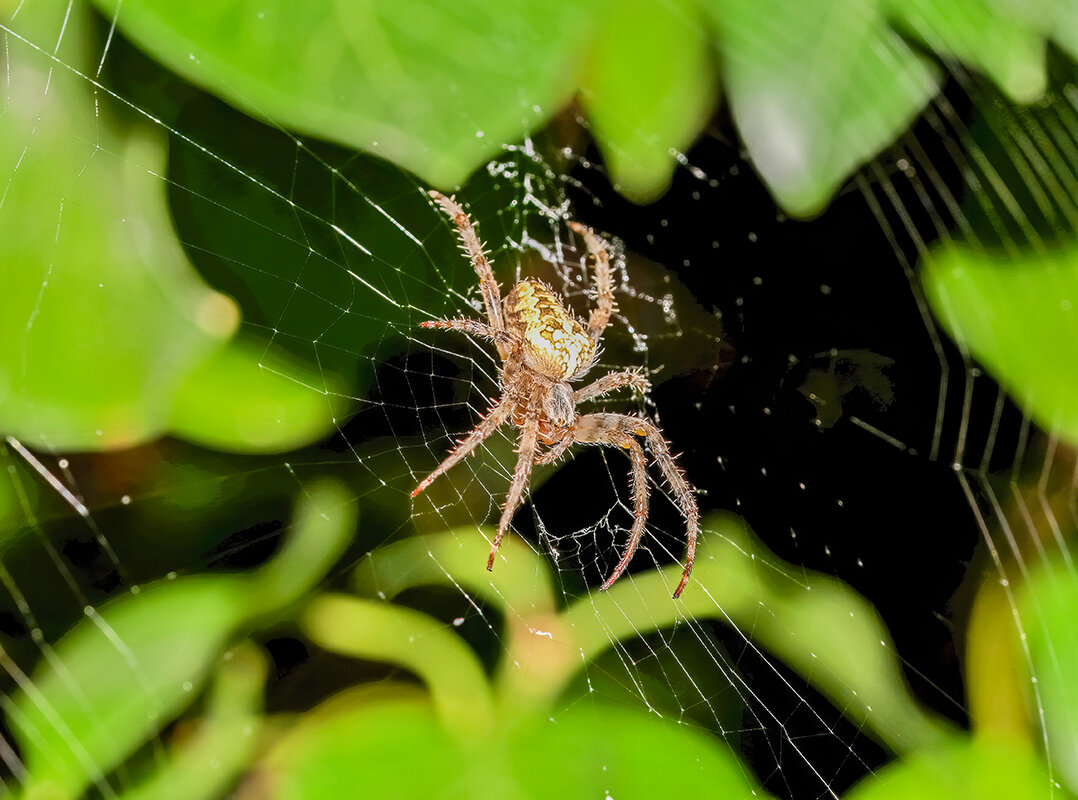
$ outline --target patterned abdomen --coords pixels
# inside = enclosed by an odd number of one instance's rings
[[[580,323],[576,321],[551,291],[537,281],[528,280],[518,283],[504,299],[505,327],[525,342],[525,361],[529,367],[555,380],[567,380],[582,375],[590,367],[595,355],[595,345]]]

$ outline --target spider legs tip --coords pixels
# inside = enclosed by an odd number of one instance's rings
[[[684,570],[679,583],[673,595],[673,599],[679,599],[683,590],[687,584],[692,570],[692,564],[691,562]]]

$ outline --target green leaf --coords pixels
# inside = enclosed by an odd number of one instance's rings
[[[1074,621],[1078,612],[1078,583],[1072,566],[1057,556],[1054,561],[1042,563],[1022,588],[1019,598],[1019,609],[1027,637],[1032,673],[1036,678],[1036,701],[1043,712],[1043,722],[1048,748],[1057,776],[1073,792],[1078,793],[1078,635],[1075,631]]]
[[[921,277],[933,312],[954,339],[980,361],[1040,426],[1078,443],[1078,373],[1066,367],[1078,358],[1078,247],[1072,244],[1049,252],[998,256],[955,245],[933,253],[926,261]]]
[[[4,285],[0,297],[0,430],[13,434],[31,448],[51,450],[93,450],[129,447],[172,430],[203,444],[229,449],[280,450],[321,437],[332,424],[325,397],[329,381],[310,391],[300,385],[316,381],[290,365],[274,378],[258,369],[259,356],[243,344],[227,344],[240,320],[233,300],[210,289],[191,268],[173,230],[166,201],[165,142],[158,132],[142,127],[124,130],[110,112],[109,97],[73,71],[91,64],[84,6],[69,11],[66,3],[46,0],[23,7],[5,38],[10,86],[0,122],[0,161],[11,166],[10,179],[0,193],[0,263],[4,264]],[[39,46],[62,29],[65,33],[54,61]]]
[[[849,718],[898,753],[931,747],[949,734],[949,725],[920,706],[906,683],[895,645],[872,604],[840,581],[782,561],[757,541],[743,521],[730,515],[716,515],[704,523],[693,576],[679,602],[670,599],[670,590],[682,572],[678,564],[620,581],[604,594],[583,599],[566,609],[563,623],[579,637],[582,658],[589,659],[615,641],[638,636],[640,631],[668,628],[683,618],[709,618],[736,626],[760,646],[798,672]]]
[[[122,794],[122,800],[192,800],[222,796],[230,784],[234,782],[255,754],[261,720],[259,713],[267,669],[266,657],[250,642],[241,644],[228,653],[215,679],[207,712],[194,735],[181,741],[164,764],[159,766],[147,781]]]
[[[344,410],[346,403],[342,386],[333,376],[308,374],[304,365],[293,361],[282,362],[245,338],[237,338],[227,347],[217,351],[199,364],[178,387],[169,421],[170,431],[195,443],[216,449],[243,452],[278,452],[297,448],[324,435],[328,427]]]
[[[940,54],[954,57],[982,71],[1016,102],[1027,103],[1043,95],[1047,85],[1045,36],[1051,31],[1041,18],[1036,19],[1019,11],[1018,5],[999,0],[886,0],[887,12],[900,29],[913,35]]]
[[[281,744],[262,776],[273,800],[300,800],[343,797],[429,798],[433,797],[518,799],[566,797],[623,798],[683,797],[766,798],[746,777],[747,771],[722,744],[692,729],[640,712],[589,705],[499,729],[482,738],[456,738],[439,725],[429,706],[415,700],[373,701],[342,709],[340,699],[335,710],[317,709]]]
[[[957,739],[945,745],[881,769],[862,781],[844,795],[844,800],[909,800],[913,798],[952,798],[966,800],[1042,800],[1046,797],[1067,797],[1058,788],[1053,792],[1050,779],[1044,766],[1029,752],[1010,743],[981,740]]]
[[[96,609],[87,607],[86,618],[55,644],[48,659],[42,661],[5,709],[26,766],[25,799],[77,797],[90,782],[104,788],[107,773],[194,700],[230,639],[301,596],[342,551],[355,522],[345,489],[329,484],[313,488],[300,510],[296,533],[278,557],[253,575],[190,576],[155,582]],[[18,675],[18,668],[9,662],[7,671]]]
[[[575,59],[590,34],[595,1],[547,4],[541,0],[506,0],[495,5],[485,0],[463,0],[449,4],[425,0],[399,0],[350,3],[271,1],[254,5],[238,0],[180,3],[163,0],[98,0],[98,6],[123,32],[173,70],[247,112],[279,125],[382,155],[438,186],[454,186],[509,143],[541,125],[571,100]]]
[[[688,150],[717,104],[719,93],[710,29],[705,25],[696,0],[675,0],[661,4],[645,0],[630,0],[618,4],[597,32],[582,80],[581,103],[618,192],[637,202],[652,201],[665,191],[677,162],[677,152]]]
[[[961,58],[993,78],[1015,99],[1031,100],[1045,89],[1044,40],[1050,33],[1074,53],[1078,27],[1066,3],[1047,0],[1019,5],[1000,0],[913,0],[836,0],[675,0],[669,3],[594,1],[549,4],[536,0],[463,0],[448,6],[431,0],[372,0],[363,4],[274,0],[253,7],[239,0],[180,4],[162,0],[96,0],[102,12],[142,48],[182,76],[259,119],[382,156],[442,188],[457,186],[505,145],[532,133],[569,105],[578,90],[614,182],[633,200],[650,201],[666,190],[679,153],[691,144],[717,101],[718,75],[711,55],[717,44],[734,115],[758,169],[784,207],[802,217],[817,213],[852,171],[895,139],[939,89],[937,71],[888,26],[888,18],[944,55]]]
[[[0,202],[0,263],[4,264],[4,290],[0,295],[0,427],[33,447],[49,449],[95,449],[129,446],[163,432],[172,392],[195,365],[223,343],[239,323],[236,308],[229,299],[208,289],[192,272],[171,230],[160,177],[165,161],[163,141],[142,131],[121,137],[106,119],[95,113],[95,99],[86,82],[12,35],[6,38],[12,79],[0,125],[0,162],[14,166]],[[26,7],[15,20],[15,30],[32,38],[39,29],[54,37],[64,21],[65,4],[45,2]],[[75,67],[85,62],[82,12],[73,12],[58,57]]]
[[[949,734],[949,725],[922,708],[906,685],[896,650],[877,613],[867,601],[841,582],[782,562],[755,540],[743,522],[731,516],[715,516],[704,523],[693,576],[680,600],[670,598],[682,570],[679,565],[622,578],[607,592],[590,594],[556,614],[547,601],[549,571],[527,547],[511,536],[502,542],[502,555],[493,572],[486,571],[487,540],[471,528],[412,538],[377,549],[357,567],[356,587],[365,594],[391,598],[406,589],[424,585],[442,585],[476,594],[478,603],[508,604],[503,635],[508,651],[495,672],[498,695],[512,697],[517,707],[549,708],[583,663],[591,663],[618,641],[631,641],[648,632],[672,628],[687,616],[733,624],[807,679],[849,717],[898,752],[929,748]]]
[[[448,727],[471,729],[485,734],[493,715],[493,699],[482,666],[464,641],[441,623],[426,614],[384,602],[359,600],[345,595],[328,595],[315,600],[304,615],[304,628],[313,641],[324,649],[344,655],[403,666],[423,679],[431,691],[432,699],[444,724]],[[416,647],[416,640],[424,642],[421,648]]]
[[[736,122],[755,165],[780,202],[793,214],[807,217],[819,212],[851,171],[891,142],[916,116],[937,90],[937,72],[889,28],[875,4],[856,0],[808,0],[793,3],[782,0],[706,0],[719,36],[727,92]]]
[[[435,585],[458,586],[508,615],[513,613],[550,614],[556,607],[553,581],[548,564],[535,551],[516,536],[508,536],[502,541],[494,570],[485,570],[490,543],[474,525],[426,536],[412,537],[375,549],[356,566],[354,582],[356,591],[364,596],[391,599],[410,588]]]

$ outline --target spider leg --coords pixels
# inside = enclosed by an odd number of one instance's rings
[[[638,547],[644,531],[648,513],[649,491],[647,484],[646,461],[643,450],[638,442],[630,436],[624,435],[618,444],[629,451],[632,464],[632,486],[634,497],[634,520],[629,539],[621,559],[609,576],[600,587],[600,591],[605,591],[621,576],[631,561]]]
[[[687,546],[683,573],[673,597],[678,598],[686,585],[693,568],[699,531],[699,509],[693,489],[676,463],[667,443],[660,430],[653,424],[645,420],[633,417],[625,418],[638,424],[637,430],[642,430],[651,449],[653,457],[667,481],[686,520],[686,530]]]
[[[573,395],[573,403],[577,404],[614,391],[625,386],[631,386],[634,391],[641,393],[646,392],[650,385],[641,372],[633,370],[627,370],[608,374],[581,388],[576,390]]]
[[[504,534],[508,527],[515,511],[521,501],[522,495],[530,474],[534,460],[539,426],[539,413],[536,408],[531,407],[527,410],[517,449],[518,459],[488,561],[487,570],[492,570],[497,552]]]
[[[456,225],[462,248],[468,255],[478,277],[485,308],[490,327],[497,331],[505,331],[505,325],[502,316],[502,302],[499,288],[483,246],[469,216],[453,198],[447,197],[436,191],[431,190],[427,193]],[[506,354],[501,343],[498,343],[499,354],[504,358]]]
[[[576,222],[569,222],[570,227],[583,237],[589,254],[589,258],[594,260],[594,277],[597,296],[597,304],[590,314],[588,324],[588,333],[593,342],[597,344],[609,322],[613,310],[614,300],[609,254],[598,238],[591,229]]]
[[[459,319],[433,320],[421,322],[420,327],[431,328],[436,328],[461,331],[468,334],[485,338],[493,341],[500,345],[512,345],[515,341],[513,336],[505,330],[498,330],[480,321],[464,318]]]
[[[660,430],[650,422],[641,418],[620,414],[602,413],[585,415],[578,419],[574,428],[574,440],[582,442],[607,443],[625,447],[624,441],[635,436],[646,437],[655,461],[671,489],[686,521],[687,552],[682,576],[673,596],[678,598],[687,583],[693,567],[699,530],[699,511],[692,488],[677,465]],[[643,530],[643,522],[637,518],[630,536],[629,546],[610,579],[605,582],[602,588],[608,588],[627,566],[639,542],[639,536]],[[637,477],[637,468],[634,460],[634,493],[647,492],[646,483]],[[629,446],[630,454],[635,460],[635,451]],[[638,449],[639,444],[632,440]]]
[[[516,398],[507,393],[465,438],[458,442],[456,446],[434,471],[427,476],[410,494],[413,499],[426,488],[439,476],[444,473],[475,450],[478,445],[504,423],[509,416],[516,402]]]
[[[557,461],[576,440],[571,435],[553,445],[545,453],[536,453],[534,460],[534,465],[545,465]]]

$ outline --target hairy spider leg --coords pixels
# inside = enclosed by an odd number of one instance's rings
[[[507,393],[465,438],[461,440],[446,458],[412,491],[410,496],[414,498],[426,488],[438,477],[473,452],[479,444],[504,423],[511,413],[516,403],[516,399]]]
[[[682,576],[673,596],[678,598],[686,585],[693,567],[699,528],[699,511],[692,489],[670,453],[668,445],[657,427],[642,418],[619,414],[601,413],[579,416],[573,430],[573,440],[581,442],[614,445],[629,449],[631,456],[635,458],[634,450],[625,444],[626,437],[644,436],[651,448],[653,457],[664,476],[686,521],[687,537],[687,552]],[[602,589],[608,588],[624,571],[635,552],[644,524],[634,512],[634,525],[626,551],[611,577],[603,584]],[[634,462],[634,492],[638,492],[642,485],[646,494],[646,483],[637,479]]]
[[[588,325],[588,334],[594,343],[597,344],[609,322],[613,310],[614,300],[612,278],[608,253],[591,229],[577,222],[569,222],[570,227],[583,237],[589,254],[589,260],[594,263],[594,277],[597,299],[597,303],[590,313]]]
[[[489,339],[499,344],[512,345],[517,341],[511,334],[504,330],[498,330],[484,323],[469,318],[459,318],[455,319],[435,320],[421,322],[420,326],[426,328],[434,328],[454,330]]]
[[[647,484],[646,461],[642,446],[631,436],[624,434],[618,444],[629,452],[632,466],[631,482],[634,498],[634,520],[626,547],[621,559],[609,576],[600,587],[600,591],[605,591],[622,575],[636,552],[645,529],[648,513],[649,494]]]
[[[505,330],[499,285],[495,279],[485,249],[469,216],[455,200],[434,190],[429,190],[428,194],[454,223],[461,243],[461,247],[468,256],[478,277],[486,313],[490,327],[499,331]],[[498,341],[497,346],[500,354],[503,359],[508,355],[503,344]]]
[[[609,393],[628,385],[636,392],[642,394],[648,390],[650,384],[639,370],[626,370],[608,374],[575,391],[573,395],[573,401],[577,404]]]
[[[539,429],[540,412],[533,401],[526,410],[517,450],[519,455],[488,561],[487,570],[492,570],[498,549],[515,511],[519,505],[533,465]]]
[[[627,386],[640,393],[646,392],[650,385],[639,370],[626,370],[620,372],[610,373],[577,390],[573,394],[574,406],[584,401],[590,400]],[[542,428],[540,434],[540,443],[550,446],[548,450],[535,456],[535,464],[540,465],[550,464],[558,460],[572,444],[579,440],[574,438],[572,427],[562,431],[555,429],[544,438]]]
[[[686,479],[682,470],[678,467],[666,441],[661,432],[656,426],[645,420],[628,417],[626,419],[635,421],[643,431],[654,458],[672,491],[686,521],[686,533],[687,543],[684,569],[678,585],[673,595],[675,599],[679,597],[688,581],[694,565],[696,548],[699,532],[699,510],[693,489]]]

